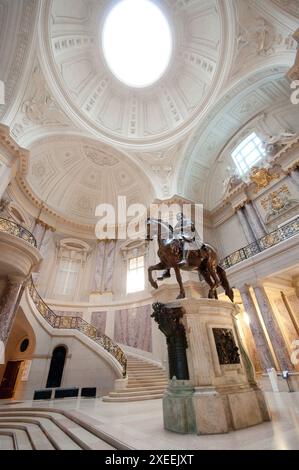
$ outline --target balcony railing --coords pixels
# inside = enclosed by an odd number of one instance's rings
[[[37,291],[32,279],[31,279],[28,286],[31,297],[39,312],[43,317],[53,328],[64,329],[75,329],[81,332],[104,348],[106,350],[118,361],[122,368],[124,378],[126,375],[127,360],[123,350],[107,336],[103,334],[99,335],[95,327],[79,317],[63,316],[57,315],[43,300]]]
[[[37,245],[35,238],[30,231],[25,228],[22,226],[10,220],[4,218],[0,218],[0,232],[5,232],[11,234],[24,240],[36,247]]]
[[[278,244],[279,243],[290,238],[295,235],[299,233],[299,216],[293,220],[281,227],[266,235],[245,247],[239,249],[223,259],[220,264],[225,269],[229,268],[245,260],[250,258],[267,249]]]

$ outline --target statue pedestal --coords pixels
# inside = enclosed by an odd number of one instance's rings
[[[153,316],[158,323],[161,330],[167,337],[170,377],[177,377],[171,381],[163,399],[164,427],[168,430],[181,433],[214,434],[227,432],[248,427],[271,420],[263,394],[256,384],[252,365],[241,343],[235,322],[236,307],[233,303],[211,299],[202,299],[187,298],[164,304],[153,304],[154,310]],[[186,350],[182,351],[184,334]]]

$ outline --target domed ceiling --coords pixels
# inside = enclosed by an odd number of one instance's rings
[[[95,224],[95,212],[97,205],[104,202],[112,204],[117,209],[118,196],[125,196],[128,205],[136,202],[147,205],[154,197],[151,185],[143,173],[124,155],[102,144],[96,144],[94,140],[67,137],[58,139],[54,137],[37,143],[32,147],[29,165],[24,185],[31,198],[37,197],[58,214],[79,223],[88,224]]]
[[[185,1],[167,0],[157,2],[171,25],[173,37],[173,52],[168,68],[162,77],[153,85],[140,89],[126,86],[113,76],[104,59],[101,40],[101,33],[104,21],[114,2],[107,0],[46,0],[42,16],[43,20],[40,25],[44,63],[47,73],[53,79],[54,87],[65,109],[69,111],[70,115],[96,135],[120,143],[146,143],[168,138],[175,133],[187,130],[218,90],[224,77],[224,66],[229,66],[228,53],[230,46],[230,28],[228,28],[227,11],[230,7],[230,3],[219,0],[201,1]]]
[[[62,225],[81,226],[79,230],[94,231],[95,207],[101,202],[116,205],[118,195],[126,195],[128,204],[135,202],[148,204],[156,198],[166,199],[175,194],[203,203],[208,210],[214,210],[222,196],[222,182],[229,157],[226,144],[256,122],[258,115],[269,114],[268,133],[272,135],[291,128],[297,131],[297,116],[284,110],[290,103],[289,84],[282,78],[294,63],[298,43],[292,35],[298,26],[298,0],[152,0],[162,11],[172,30],[173,49],[169,64],[164,74],[151,86],[136,88],[121,83],[111,72],[104,57],[101,40],[104,22],[117,0],[0,0],[0,25],[6,24],[0,31],[0,57],[0,79],[5,80],[6,104],[0,108],[0,118],[18,144],[30,150],[29,162],[22,162],[14,188],[16,195],[35,218],[43,201],[43,216],[47,212],[53,216],[49,223],[56,227],[55,217],[64,219]],[[281,106],[281,112],[273,109],[274,104]]]

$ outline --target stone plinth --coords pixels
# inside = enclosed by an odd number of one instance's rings
[[[151,294],[154,300],[157,302],[167,303],[175,300],[179,293],[179,287],[176,281],[173,278],[164,280],[157,290],[155,289],[151,289]],[[184,284],[184,288],[187,298],[199,299],[206,296],[208,289],[200,283],[196,281],[187,280]]]
[[[183,311],[179,322],[184,325],[187,341],[187,347],[186,351],[189,375],[189,380],[184,381],[185,390],[180,390],[181,381],[170,383],[163,400],[164,422],[165,428],[176,432],[195,432],[199,434],[210,434],[223,433],[259,424],[270,419],[266,403],[263,394],[256,384],[252,365],[246,352],[241,344],[235,322],[236,307],[233,303],[211,299],[202,299],[187,298],[165,304],[161,307],[171,316],[172,312]],[[195,421],[195,428],[192,427],[192,418],[190,414],[194,413]],[[189,404],[192,395],[192,406]]]

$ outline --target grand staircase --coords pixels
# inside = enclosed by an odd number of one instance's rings
[[[128,383],[126,388],[122,390],[110,392],[108,396],[103,397],[103,401],[108,402],[125,402],[147,400],[162,398],[168,382],[165,371],[157,365],[136,357],[130,356],[127,355],[127,365]]]

